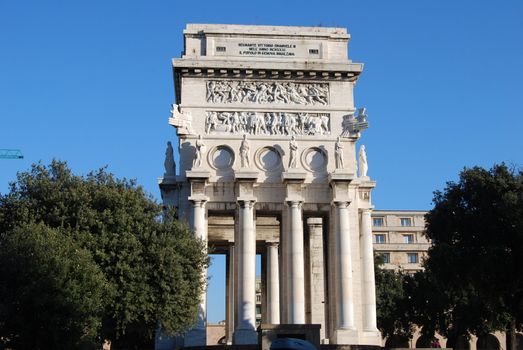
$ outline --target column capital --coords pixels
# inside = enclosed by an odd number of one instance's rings
[[[342,209],[349,207],[349,206],[351,203],[351,201],[347,200],[334,200],[330,203],[337,208],[341,208]]]
[[[240,206],[242,208],[246,208],[251,209],[253,208],[255,203],[256,203],[256,199],[254,198],[237,198],[237,202]]]
[[[279,242],[266,242],[266,246],[269,247],[274,247],[278,248],[279,246]]]
[[[301,208],[303,204],[304,201],[301,199],[286,199],[285,201],[289,207],[296,208]]]
[[[188,200],[194,205],[192,206],[197,206],[204,207],[206,203],[209,199],[207,196],[198,195],[189,197],[188,196]]]

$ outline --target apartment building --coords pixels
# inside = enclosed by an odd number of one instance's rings
[[[389,269],[402,270],[408,273],[413,273],[422,269],[422,263],[427,255],[428,248],[430,247],[430,241],[424,236],[425,222],[424,217],[427,211],[386,210],[374,210],[372,216],[374,249],[376,253],[382,255],[384,262],[384,268]]]

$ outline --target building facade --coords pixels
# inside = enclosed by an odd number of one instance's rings
[[[424,235],[425,223],[424,215],[425,211],[378,210],[374,210],[372,214],[372,226],[374,251],[383,257],[384,264],[384,268],[389,269],[401,270],[408,273],[413,273],[422,269],[422,261],[426,257],[430,242]]]

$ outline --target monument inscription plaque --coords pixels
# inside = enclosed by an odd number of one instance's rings
[[[214,44],[215,50],[214,55],[219,56],[231,56],[277,58],[311,58],[313,57],[320,58],[321,47],[321,43],[311,44],[301,43],[290,40],[252,39],[247,40],[245,39],[215,39]]]

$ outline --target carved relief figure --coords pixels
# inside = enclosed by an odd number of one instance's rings
[[[331,131],[329,114],[309,113],[269,112],[223,112],[209,111],[206,115],[206,134],[217,133],[248,134],[253,135],[329,135]]]
[[[201,167],[202,162],[203,154],[205,151],[205,145],[202,139],[202,137],[200,134],[198,138],[196,141],[196,150],[195,157],[193,163],[193,167]]]
[[[362,177],[367,177],[368,168],[367,157],[365,147],[364,145],[361,145],[359,152],[359,176]]]
[[[336,169],[342,169],[344,168],[343,155],[343,146],[341,142],[339,135],[338,137],[335,146],[335,161]]]
[[[289,168],[296,168],[297,166],[297,150],[298,148],[297,143],[294,136],[292,136],[289,146],[290,150],[290,157],[289,164]]]
[[[242,168],[246,167],[250,167],[250,158],[249,156],[250,146],[245,134],[244,133],[243,139],[240,146],[240,150],[241,166]]]
[[[287,82],[283,83],[277,82],[265,82],[212,80],[207,82],[207,86],[206,101],[210,103],[255,103],[259,104],[272,103],[298,104],[305,105],[328,105],[329,85],[326,83],[301,83]]]
[[[170,176],[174,176],[176,172],[175,164],[174,160],[172,143],[168,140],[165,155],[164,165],[165,169],[165,175]]]

